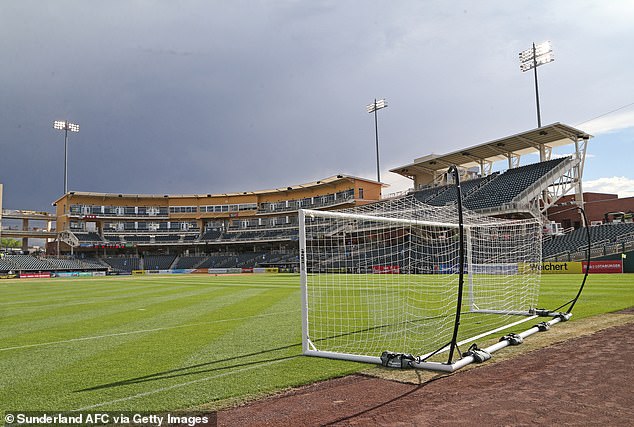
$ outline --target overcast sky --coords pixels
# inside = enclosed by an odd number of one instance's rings
[[[551,39],[556,60],[538,69],[543,123],[563,122],[594,134],[585,170],[586,190],[619,192],[622,196],[634,195],[634,173],[630,163],[634,138],[634,24],[633,1],[272,1],[48,1],[4,0],[0,1],[0,182],[4,184],[4,208],[51,209],[51,203],[63,193],[63,133],[52,128],[53,120],[68,120],[81,125],[81,133],[69,135],[69,190],[149,194],[217,193],[275,188],[312,181],[341,173],[375,179],[374,120],[364,107],[375,98],[387,98],[390,107],[379,112],[382,180],[394,184],[387,192],[408,187],[388,170],[430,153],[441,154],[537,127],[533,75],[519,70],[518,53],[535,43]]]

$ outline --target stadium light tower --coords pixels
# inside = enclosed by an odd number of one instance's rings
[[[374,98],[374,103],[367,105],[367,113],[374,113],[375,125],[375,132],[376,152],[377,174],[377,181],[380,182],[380,175],[379,152],[379,147],[378,124],[377,111],[388,106],[385,99],[378,100]]]
[[[536,45],[534,42],[531,48],[519,53],[520,63],[520,68],[523,73],[532,69],[533,69],[534,73],[536,100],[538,127],[541,127],[541,121],[539,97],[538,88],[537,67],[544,64],[554,61],[554,56],[552,50],[552,46],[550,41],[546,41]]]
[[[79,132],[79,125],[66,121],[59,121],[55,120],[53,125],[54,129],[60,130],[64,130],[65,134],[64,143],[64,194],[67,194],[68,190],[67,185],[67,174],[68,152],[68,132]]]

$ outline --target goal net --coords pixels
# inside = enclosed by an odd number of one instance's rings
[[[302,288],[303,348],[305,354],[335,358],[380,363],[380,355],[385,351],[410,354],[423,358],[449,348],[450,343],[461,345],[531,318],[537,303],[540,272],[536,265],[541,262],[541,224],[537,219],[508,220],[480,216],[468,211],[463,212],[463,244],[461,250],[458,208],[454,206],[433,207],[408,197],[336,212],[300,210],[300,257]],[[452,340],[458,312],[460,316],[457,339]],[[460,252],[463,256],[463,276],[460,280]]]

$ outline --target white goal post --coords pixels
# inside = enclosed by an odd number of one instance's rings
[[[536,219],[508,220],[477,215],[471,212],[463,212],[461,228],[457,206],[433,207],[408,196],[401,198],[342,211],[300,210],[300,265],[302,296],[302,338],[304,354],[381,364],[381,356],[385,351],[411,355],[420,361],[458,346],[535,317],[540,275],[542,224]],[[464,267],[461,275],[459,266],[461,252]]]

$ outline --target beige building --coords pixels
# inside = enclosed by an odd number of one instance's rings
[[[311,209],[342,209],[379,201],[383,184],[362,178],[344,175],[337,175],[313,182],[268,190],[215,194],[165,195],[161,194],[149,195],[81,192],[69,192],[54,202],[56,208],[57,228],[62,244],[62,251],[117,248],[144,247],[147,251],[166,246],[188,246],[266,241],[296,241],[298,226],[298,210],[302,208]]]

